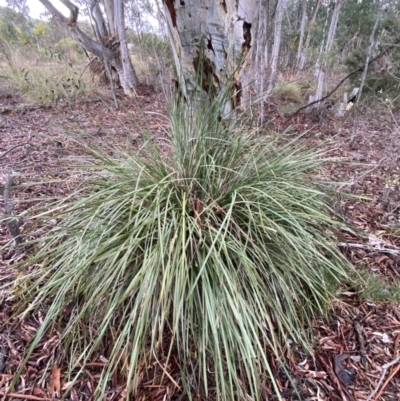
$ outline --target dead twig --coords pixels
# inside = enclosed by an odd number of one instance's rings
[[[382,366],[383,370],[381,377],[375,389],[371,394],[366,401],[371,401],[377,394],[376,399],[379,399],[380,395],[383,391],[384,389],[392,378],[400,369],[400,365],[397,366],[392,372],[387,379],[382,387],[381,386],[388,369],[389,368],[395,364],[400,362],[400,356],[398,356],[398,357],[389,363],[386,364]]]
[[[25,146],[29,144],[32,139],[33,135],[31,134],[26,142],[19,144],[16,145],[9,149],[1,155],[0,154],[0,159],[2,159],[8,154],[19,147]],[[49,120],[47,119],[36,131],[36,133],[39,133],[48,122]]]
[[[357,334],[357,338],[359,343],[361,358],[361,363],[364,368],[366,368],[366,358],[367,352],[365,346],[362,330],[360,323],[356,320],[354,322],[354,328]]]
[[[397,373],[400,369],[400,364],[393,369],[393,370],[382,386],[380,390],[376,396],[376,400],[380,400],[379,399],[382,393],[388,384],[391,380]]]
[[[369,170],[363,173],[359,176],[355,178],[353,177],[349,183],[346,183],[338,187],[341,189],[346,186],[351,185],[353,186],[354,185],[370,174],[375,170],[379,168],[386,159],[386,157],[383,157],[376,165]]]
[[[14,239],[16,245],[20,245],[23,241],[23,239],[19,227],[18,223],[16,219],[12,217],[13,210],[13,206],[10,199],[10,189],[13,185],[13,181],[11,176],[7,176],[5,185],[3,193],[5,209],[5,215],[7,219],[7,227],[10,233]]]
[[[1,155],[0,154],[0,159],[3,159],[7,154],[11,153],[11,152],[19,147],[25,146],[29,144],[32,138],[32,136],[31,134],[29,138],[26,142],[19,144],[18,144],[9,149]]]
[[[8,352],[8,348],[3,339],[1,337],[0,342],[0,374],[2,374],[4,370],[6,365],[6,361]]]
[[[379,248],[375,248],[371,246],[362,244],[340,242],[336,244],[340,247],[356,248],[368,250],[372,252],[384,253],[389,254],[396,255],[400,255],[400,250],[395,249]]]
[[[6,396],[12,398],[16,398],[29,400],[38,401],[42,401],[49,400],[49,398],[42,398],[35,396],[26,394],[14,393],[6,393],[2,391],[0,394],[2,396]]]

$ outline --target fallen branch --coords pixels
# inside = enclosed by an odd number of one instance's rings
[[[395,364],[400,362],[400,356],[398,356],[395,360],[382,366],[383,370],[381,377],[375,389],[371,394],[366,401],[371,401],[379,391],[379,393],[376,398],[376,399],[380,399],[379,398],[384,389],[392,378],[400,369],[400,365],[396,367],[385,382],[381,389],[380,388],[385,376],[388,369],[389,368]]]
[[[33,135],[31,134],[29,138],[26,142],[19,144],[16,145],[9,149],[1,155],[0,154],[0,159],[3,159],[6,155],[19,147],[28,145],[32,139]],[[38,133],[39,133],[48,122],[49,121],[48,119],[35,131]]]
[[[400,250],[383,248],[375,248],[371,246],[367,245],[360,244],[354,243],[349,243],[341,242],[336,244],[340,247],[343,247],[356,248],[368,250],[372,252],[377,252],[390,254],[395,255],[400,255]]]
[[[56,105],[53,101],[52,103],[38,104],[37,103],[31,104],[24,104],[5,106],[0,106],[0,114],[5,114],[11,112],[22,113],[27,111],[43,109],[49,109],[54,108],[57,106]],[[102,100],[99,98],[94,98],[92,99],[85,99],[84,103],[92,103],[99,102]]]
[[[1,106],[0,109],[0,114],[12,112],[18,112],[16,113],[23,112],[33,110],[44,109],[48,109],[53,107],[55,106],[51,103],[50,103],[42,105],[38,104],[23,104],[7,106]]]
[[[32,138],[32,134],[27,141],[23,143],[19,144],[18,144],[9,149],[1,155],[0,154],[0,159],[3,159],[6,155],[19,147],[25,146],[29,144]]]
[[[5,215],[7,219],[7,227],[10,233],[14,239],[16,245],[20,245],[23,241],[23,239],[16,219],[12,217],[13,210],[13,206],[10,199],[10,189],[13,185],[13,181],[11,176],[7,176],[4,188],[4,193],[3,191],[5,210]]]

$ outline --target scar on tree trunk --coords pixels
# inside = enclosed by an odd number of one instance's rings
[[[242,84],[239,77],[240,72],[240,68],[244,63],[246,58],[249,53],[251,48],[252,36],[251,29],[253,24],[243,21],[243,37],[244,41],[242,44],[242,52],[240,62],[240,66],[235,74],[235,78],[233,90],[233,94],[232,98],[234,109],[240,106],[242,95]]]

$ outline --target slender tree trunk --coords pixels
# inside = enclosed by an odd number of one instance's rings
[[[381,18],[382,12],[384,8],[385,2],[386,4],[385,0],[380,0],[380,4],[374,25],[370,36],[366,59],[360,86],[359,91],[357,97],[357,102],[361,99],[363,88],[365,84],[366,78],[367,76],[369,63],[373,49],[375,45],[375,34]]]
[[[307,19],[307,0],[302,0],[302,15],[300,29],[300,34],[299,43],[296,62],[296,67],[300,67],[301,59],[303,55],[303,46],[305,30]]]
[[[271,93],[276,81],[277,73],[277,69],[280,49],[282,29],[282,23],[284,14],[286,10],[287,4],[287,0],[277,0],[277,5],[275,14],[274,33],[274,42],[272,50],[271,58],[271,62],[268,82],[268,86],[267,93]]]
[[[268,64],[268,43],[267,38],[268,24],[268,20],[269,0],[260,1],[259,6],[259,17],[257,29],[259,40],[254,43],[255,53],[254,57],[257,68],[257,77],[258,85],[257,92],[260,97],[258,106],[259,108],[259,117],[258,121],[261,126],[264,122],[265,118],[265,113],[264,108],[265,104],[264,99],[265,84],[266,72],[266,67]]]
[[[130,0],[130,4],[132,8],[132,25],[135,25],[137,35],[138,39],[139,49],[140,49],[139,54],[140,62],[144,65],[146,65],[145,54],[144,42],[143,38],[143,34],[145,31],[144,29],[140,11],[139,2],[140,1],[134,0]],[[148,74],[145,74],[145,81],[147,85],[148,75]]]
[[[103,16],[99,5],[99,0],[92,0],[92,1],[90,5],[90,13],[91,19],[93,22],[95,29],[96,37],[98,41],[102,41],[102,38],[106,37],[108,33],[107,30]]]
[[[117,36],[115,13],[114,0],[103,0],[104,7],[107,19],[109,30],[110,36],[113,37]]]
[[[121,59],[122,70],[118,71],[117,69],[119,75],[121,84],[124,90],[124,93],[133,96],[135,92],[134,93],[134,89],[137,84],[137,77],[132,65],[127,45],[124,15],[124,9],[123,0],[114,0],[115,8],[115,18],[119,40]]]
[[[306,52],[308,49],[310,44],[311,38],[311,33],[313,26],[315,23],[317,14],[322,0],[316,0],[316,2],[312,16],[309,23],[306,41],[303,52],[302,52],[300,61],[299,65],[299,69],[304,69],[305,64],[306,60]]]
[[[336,0],[336,2],[333,13],[329,30],[326,44],[326,48],[325,50],[328,54],[331,50],[338,22],[340,11],[342,4],[342,0]]]
[[[330,51],[332,47],[334,38],[336,31],[339,16],[342,3],[342,0],[336,0],[336,2],[332,16],[326,42],[325,49],[321,46],[320,58],[319,59],[316,70],[317,80],[318,81],[315,95],[310,98],[310,101],[320,100],[323,96],[325,85],[325,77],[327,65],[327,56]],[[317,108],[321,106],[321,103],[314,104],[314,108]],[[323,52],[326,55],[323,58]]]

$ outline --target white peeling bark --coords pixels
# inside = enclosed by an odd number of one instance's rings
[[[115,17],[115,13],[114,0],[103,0],[104,7],[108,23],[109,31],[111,37],[113,37],[117,35],[116,22]]]
[[[300,65],[303,53],[303,46],[305,30],[307,19],[307,0],[302,0],[302,16],[300,28],[300,35],[298,48],[296,66],[300,68]]]
[[[234,76],[236,93],[233,99],[234,106],[239,106],[244,87],[242,81],[251,65],[252,44],[255,39],[254,27],[258,17],[258,0],[163,0],[164,9],[169,29],[179,80],[180,89],[186,98],[199,89],[211,95],[219,92],[230,78]],[[204,77],[201,88],[199,88],[195,78],[198,71],[202,73]],[[205,53],[201,58],[200,49],[203,40]]]
[[[135,94],[134,90],[137,83],[137,77],[135,72],[130,58],[128,49],[127,45],[125,25],[124,14],[124,9],[123,0],[114,0],[115,9],[115,16],[116,26],[118,34],[121,59],[121,66],[123,67],[118,70],[119,78],[125,94],[132,96]]]
[[[305,65],[306,59],[306,52],[309,47],[311,39],[311,32],[314,22],[315,24],[317,14],[322,0],[316,0],[316,2],[311,19],[310,20],[307,34],[306,41],[303,51],[301,55],[299,66],[300,69],[303,69]]]
[[[325,74],[327,66],[326,56],[330,51],[332,47],[333,42],[336,31],[339,15],[342,4],[342,0],[336,0],[335,7],[332,16],[328,34],[325,49],[321,46],[320,59],[317,63],[316,74],[318,82],[316,91],[315,95],[310,97],[310,102],[315,101],[320,99],[323,97],[325,85]],[[316,103],[312,108],[317,108],[321,106],[321,103]],[[322,57],[323,52],[325,53],[325,57]],[[323,60],[321,63],[321,58]]]
[[[325,48],[326,54],[330,52],[332,47],[333,41],[335,35],[339,17],[340,10],[342,5],[342,0],[336,0],[336,2],[331,21],[330,28],[328,34],[326,45],[326,50]]]
[[[257,78],[256,82],[257,82],[256,88],[259,95],[258,105],[259,111],[258,122],[260,125],[264,124],[265,118],[265,109],[264,111],[265,103],[264,99],[265,91],[265,75],[266,67],[268,64],[268,43],[267,39],[268,23],[269,0],[265,0],[259,2],[259,16],[258,23],[255,27],[257,32],[258,40],[254,42],[254,49],[255,55],[254,56]]]
[[[277,0],[278,2],[276,7],[274,29],[274,42],[272,50],[270,70],[268,82],[268,86],[267,93],[270,94],[275,84],[277,74],[277,70],[280,48],[282,28],[282,23],[284,14],[286,10],[287,4],[287,0]]]
[[[358,94],[357,97],[357,102],[361,99],[363,88],[364,87],[367,75],[369,63],[371,57],[372,51],[375,45],[375,34],[381,18],[382,12],[385,6],[385,0],[381,0],[381,2],[372,31],[370,36],[369,45],[367,52],[367,56],[365,61],[365,65]]]

